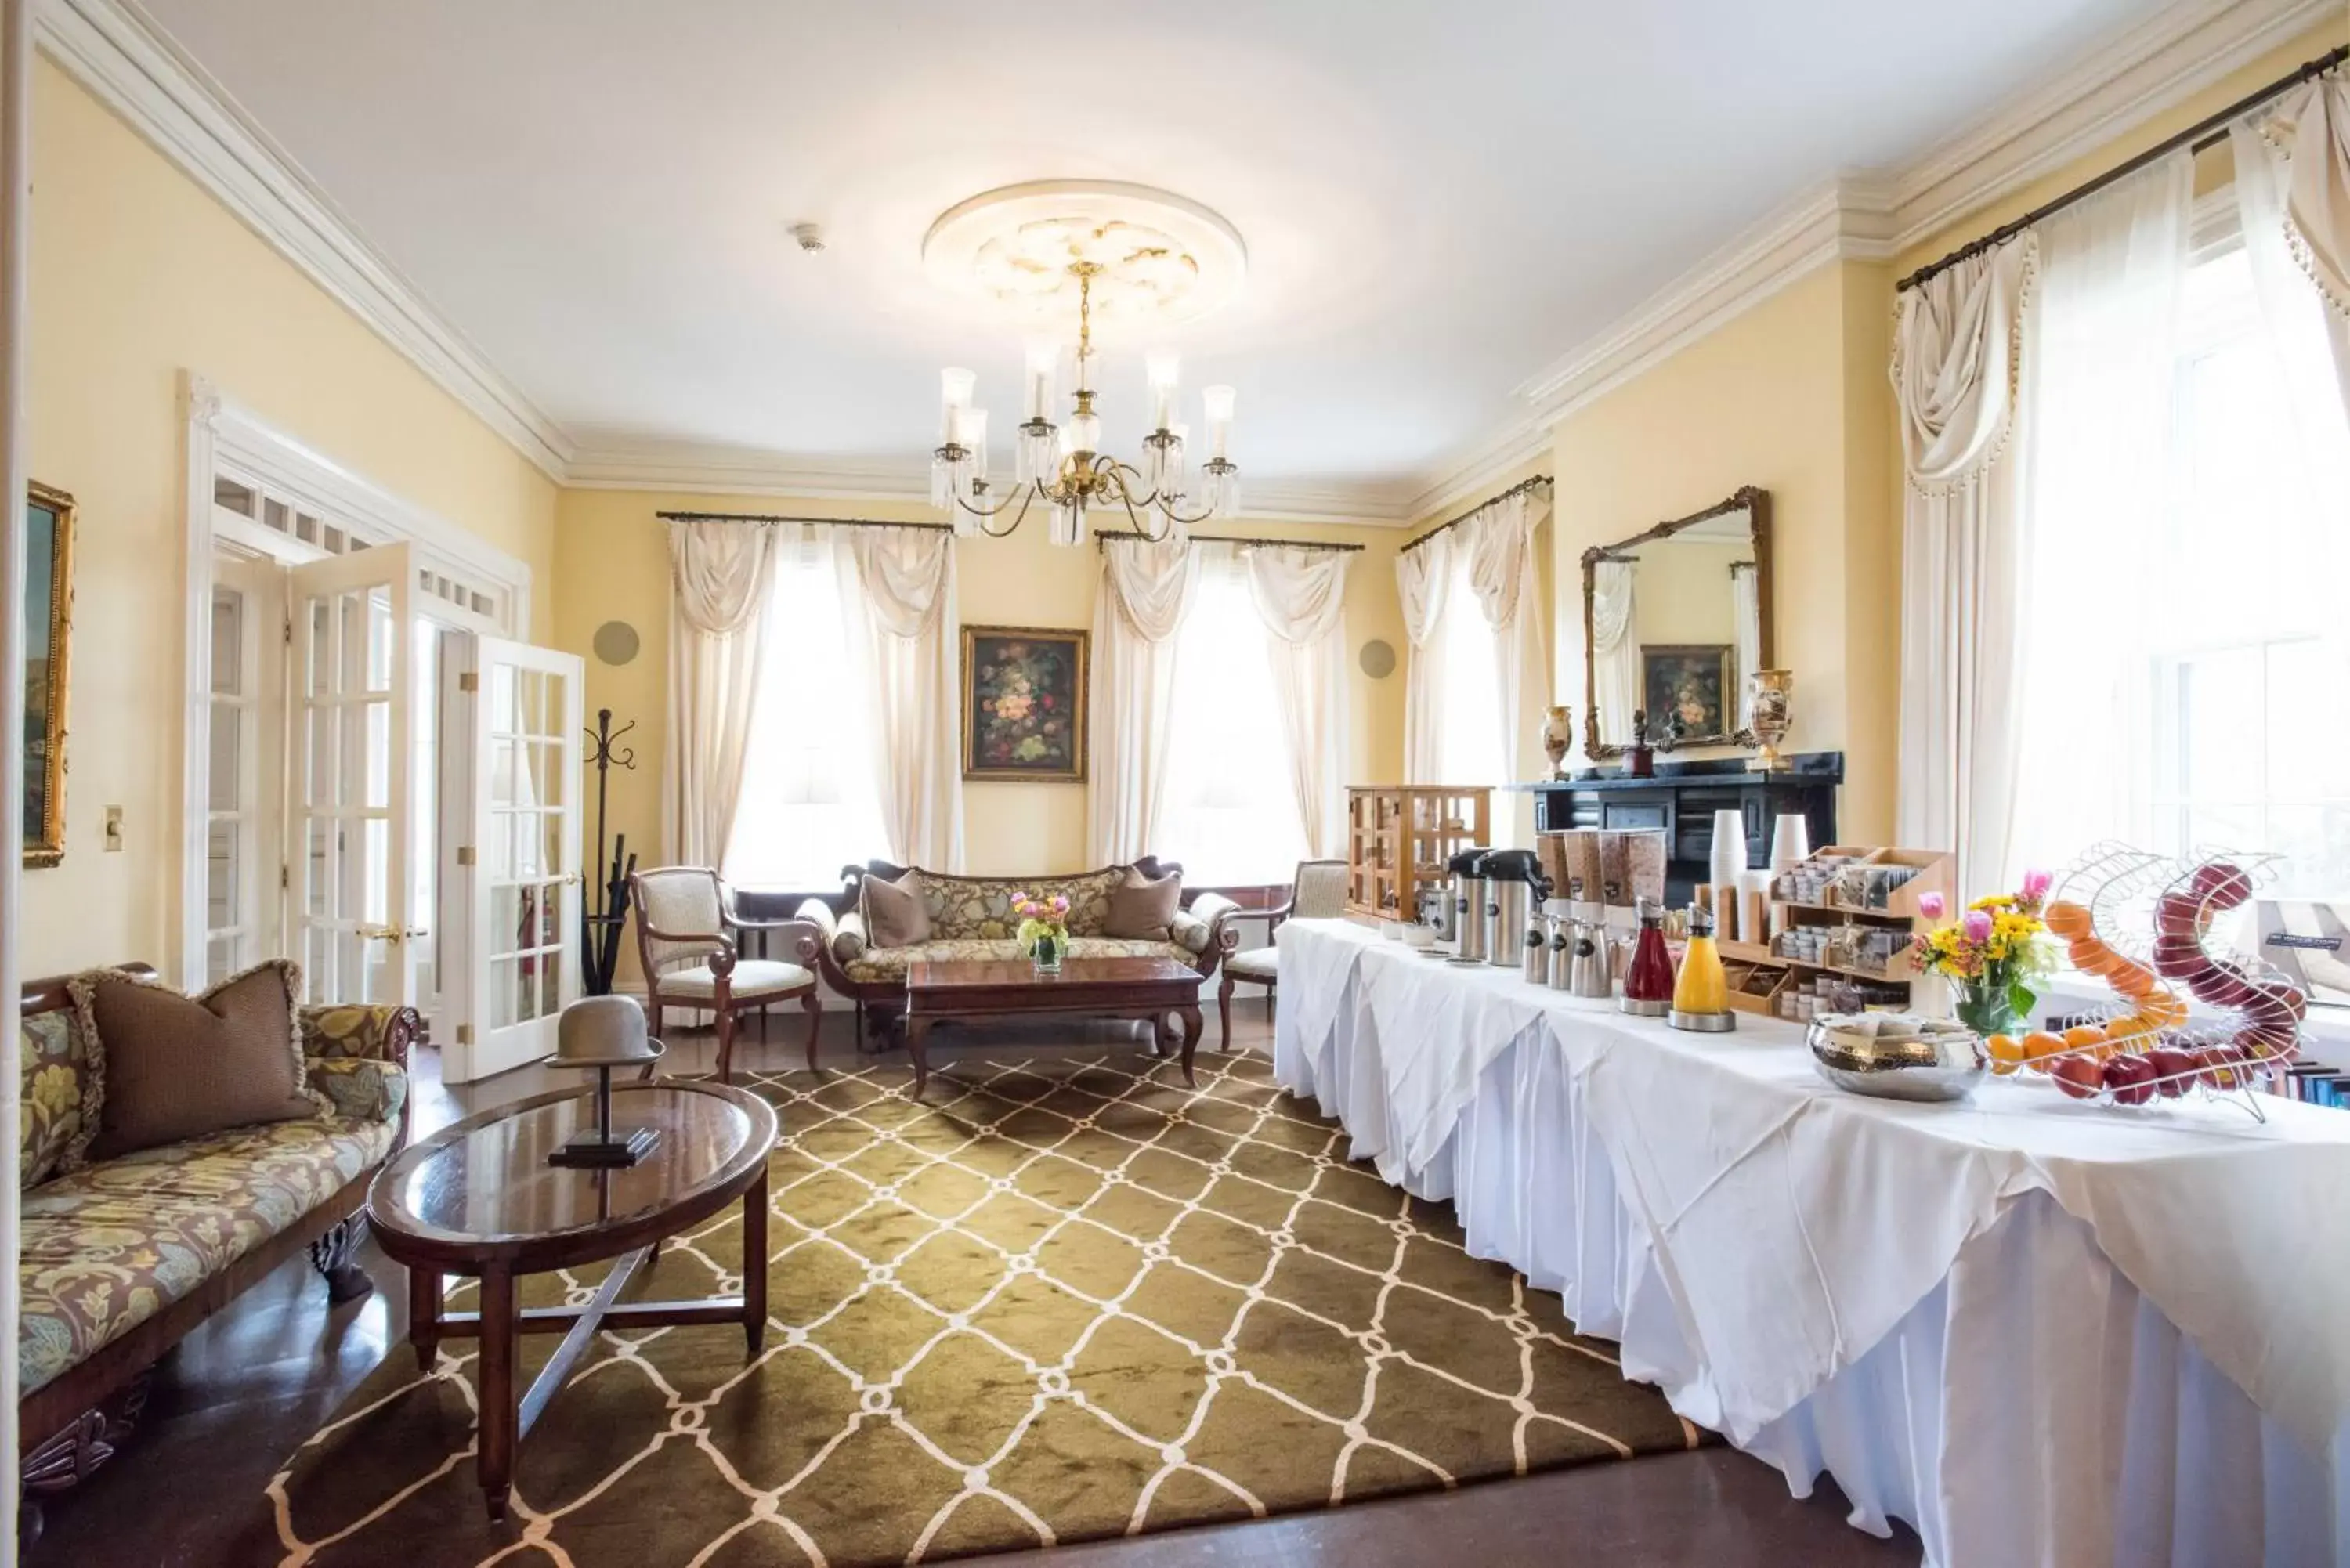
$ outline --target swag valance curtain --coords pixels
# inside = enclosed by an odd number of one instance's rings
[[[1504,495],[1400,553],[1396,563],[1409,653],[1406,722],[1407,783],[1500,784],[1514,772],[1518,742],[1534,732],[1529,711],[1546,657],[1536,581],[1532,535],[1550,511],[1550,489],[1544,484]],[[1443,779],[1445,695],[1460,672],[1451,670],[1443,632],[1450,616],[1477,614],[1491,639],[1492,682],[1485,687],[1498,720],[1502,753],[1491,760],[1492,778]]]
[[[1091,864],[1120,864],[1153,851],[1165,801],[1178,633],[1190,608],[1203,556],[1231,545],[1123,541],[1102,551],[1103,574],[1094,616],[1087,845]],[[1346,740],[1344,593],[1349,554],[1256,545],[1239,556],[1264,634],[1268,670],[1281,717],[1288,772],[1306,844],[1317,854],[1334,854],[1342,828]]]
[[[959,870],[962,857],[960,768],[959,633],[951,536],[942,530],[856,527],[826,530],[841,590],[847,646],[838,652],[864,700],[889,852],[899,862]],[[671,864],[722,866],[739,809],[767,639],[785,632],[768,625],[779,524],[698,519],[667,523],[674,595],[662,823],[664,855]]]

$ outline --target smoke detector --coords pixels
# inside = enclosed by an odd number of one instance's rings
[[[788,232],[803,253],[813,254],[822,252],[827,246],[820,225],[814,223],[804,222],[791,225]]]

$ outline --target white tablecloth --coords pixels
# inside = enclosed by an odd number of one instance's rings
[[[1473,1251],[1508,1261],[1564,1297],[1582,1328],[1623,1341],[1627,1372],[1661,1386],[1678,1409],[1781,1467],[1799,1493],[1825,1469],[1854,1500],[1856,1524],[1911,1521],[1937,1565],[2292,1564],[2350,1562],[2341,1504],[2350,1501],[2350,1116],[2272,1099],[2265,1126],[2238,1108],[2182,1101],[2131,1113],[2080,1105],[2040,1082],[1987,1084],[1964,1106],[1914,1106],[1842,1095],[1815,1077],[1795,1026],[1748,1017],[1733,1036],[1691,1036],[1527,986],[1513,971],[1445,966],[1342,921],[1284,924],[1275,1068],[1285,1086],[1318,1099],[1390,1181],[1456,1204]]]

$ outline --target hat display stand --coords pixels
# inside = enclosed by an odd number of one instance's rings
[[[609,995],[582,999],[565,1010],[558,1022],[557,1050],[551,1065],[595,1070],[598,1079],[592,1094],[594,1121],[548,1155],[548,1164],[562,1168],[621,1168],[636,1165],[659,1147],[660,1130],[646,1126],[623,1130],[613,1126],[611,1076],[614,1067],[640,1067],[659,1060],[665,1052],[661,1042],[649,1039],[642,1007],[631,997]]]

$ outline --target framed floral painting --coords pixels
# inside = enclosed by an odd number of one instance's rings
[[[967,625],[962,629],[963,778],[973,780],[1075,782],[1085,779],[1088,634],[1082,630]]]

